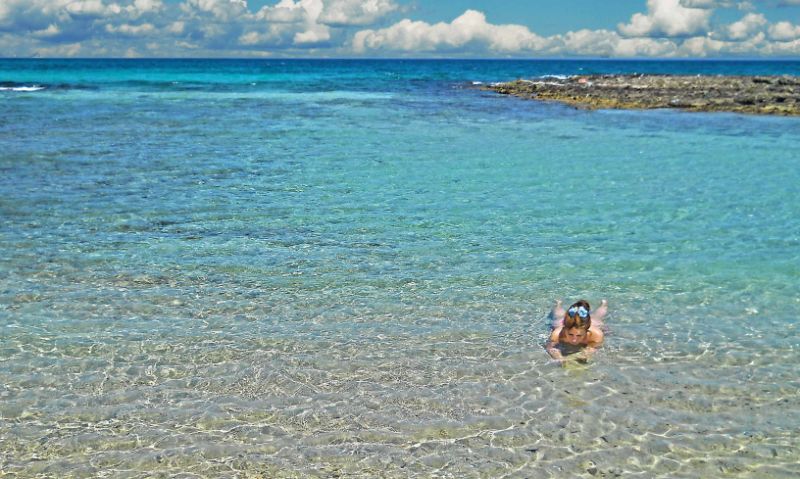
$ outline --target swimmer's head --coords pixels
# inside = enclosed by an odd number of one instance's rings
[[[575,328],[584,329],[588,330],[591,325],[590,304],[584,300],[579,300],[568,308],[564,317],[564,329]]]
[[[564,319],[563,326],[559,335],[559,341],[573,345],[579,345],[584,343],[591,325],[590,306],[588,302],[584,300],[580,300],[569,307],[566,312]]]

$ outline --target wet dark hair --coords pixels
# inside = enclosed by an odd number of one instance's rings
[[[563,322],[563,326],[558,338],[563,339],[566,335],[566,331],[574,328],[583,329],[588,331],[591,325],[590,304],[584,300],[580,300],[570,306],[566,311]],[[585,319],[578,314],[571,315],[568,311],[582,307],[585,309],[587,313]]]

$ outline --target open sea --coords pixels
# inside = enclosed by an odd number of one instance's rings
[[[178,60],[0,60],[0,478],[91,478],[797,478],[800,466],[800,118],[673,111],[583,111],[559,104],[520,100],[477,89],[479,84],[552,75],[634,73],[800,75],[800,61]],[[589,365],[563,368],[544,352],[550,306],[557,300],[609,300],[607,343]]]

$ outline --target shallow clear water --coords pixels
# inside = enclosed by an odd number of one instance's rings
[[[799,74],[800,62],[681,62],[187,61],[0,61],[0,272],[0,472],[21,477],[149,477],[155,474],[212,477],[794,477],[800,473],[799,345],[796,317],[800,312],[800,123],[799,119],[664,111],[587,111],[502,97],[472,88],[472,84],[541,75],[623,71],[704,74]],[[607,343],[592,365],[564,369],[550,363],[543,349],[549,308],[554,298],[611,302]]]

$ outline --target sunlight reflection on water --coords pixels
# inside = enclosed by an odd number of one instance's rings
[[[25,477],[44,475],[143,477],[181,472],[209,477],[381,476],[388,477],[493,477],[505,474],[677,477],[788,477],[798,472],[797,408],[798,237],[800,212],[791,198],[799,181],[797,120],[665,112],[586,112],[484,96],[481,92],[446,89],[430,96],[413,92],[301,96],[241,102],[236,94],[191,96],[193,109],[162,94],[117,97],[91,92],[18,100],[13,132],[2,132],[12,151],[0,159],[3,224],[0,293],[1,471]],[[582,298],[611,300],[608,343],[592,364],[566,369],[551,365],[542,348],[551,301]]]

